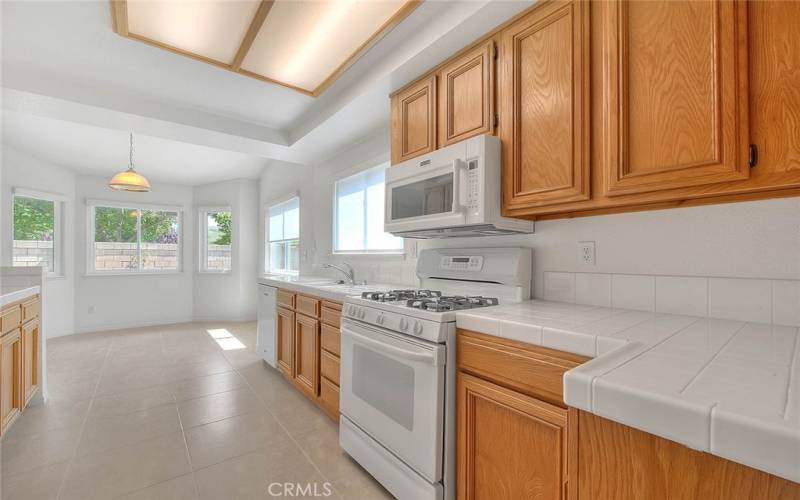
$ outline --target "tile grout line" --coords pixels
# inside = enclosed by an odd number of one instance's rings
[[[789,367],[789,380],[787,384],[787,393],[784,402],[783,420],[788,420],[790,407],[789,402],[793,391],[792,390],[793,386],[796,385],[796,378],[795,373],[797,371],[797,366],[800,361],[798,361],[798,351],[800,351],[800,339],[797,338],[800,336],[800,329],[795,328],[795,334],[794,345],[792,361]]]
[[[307,460],[326,482],[327,482],[336,490],[333,485],[333,481],[329,480],[325,474],[321,471],[317,465],[300,445],[292,434],[287,429],[281,421],[269,408],[266,403],[254,389],[248,380],[240,373],[238,369],[234,367],[234,371],[242,378],[247,386],[260,402],[262,406],[275,420]],[[338,496],[342,499],[341,495]]]
[[[747,322],[742,322],[742,324],[730,337],[718,350],[697,372],[683,387],[678,393],[682,396],[685,392],[721,354],[724,349],[741,333],[748,324]]]
[[[67,477],[71,471],[75,460],[77,456],[79,447],[85,431],[86,425],[88,421],[101,380],[102,380],[111,351],[111,346],[113,342],[113,335],[106,350],[105,356],[101,367],[100,372],[94,388],[86,414],[83,419],[74,450],[72,452],[62,475],[61,481],[57,492],[56,499],[60,500]]]

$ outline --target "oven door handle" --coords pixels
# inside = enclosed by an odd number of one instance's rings
[[[424,362],[437,366],[441,363],[437,352],[431,352],[427,354],[422,353],[401,348],[381,342],[356,332],[348,328],[344,327],[342,330],[342,334],[348,335],[354,338],[360,343],[368,345],[377,350],[396,355],[405,359]]]

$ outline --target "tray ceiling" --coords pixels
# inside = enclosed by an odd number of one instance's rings
[[[417,0],[255,0],[110,0],[114,31],[120,35],[210,63],[247,76],[282,85],[312,96],[319,95],[363,54],[419,5]]]

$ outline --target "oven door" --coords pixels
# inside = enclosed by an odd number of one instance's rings
[[[465,165],[462,159],[450,159],[437,166],[430,165],[424,168],[414,164],[396,166],[387,168],[385,186],[385,231],[394,233],[461,226],[466,223],[467,211],[463,204],[465,180]]]
[[[341,371],[340,404],[341,412],[373,438],[430,482],[435,483],[442,479],[442,463],[444,412],[445,347],[344,318],[341,329]]]

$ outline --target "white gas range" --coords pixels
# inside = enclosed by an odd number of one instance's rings
[[[395,496],[401,499],[455,499],[455,426],[456,364],[455,319],[458,310],[522,301],[530,298],[532,254],[529,248],[484,248],[479,249],[427,249],[420,253],[417,270],[422,290],[396,290],[388,292],[365,292],[359,297],[348,297],[343,305],[341,330],[340,445]]]

